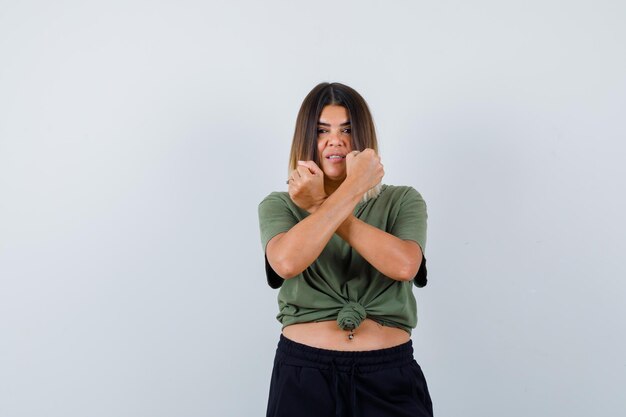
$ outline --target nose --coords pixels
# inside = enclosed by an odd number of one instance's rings
[[[328,141],[328,145],[333,146],[345,146],[344,140],[339,133],[333,133],[329,135]]]

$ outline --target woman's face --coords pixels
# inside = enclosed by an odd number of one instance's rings
[[[338,105],[327,105],[322,110],[318,123],[318,151],[320,167],[328,179],[335,181],[343,181],[346,176],[346,155],[352,151],[351,128],[348,112],[346,108]]]

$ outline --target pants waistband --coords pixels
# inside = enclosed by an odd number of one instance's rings
[[[277,350],[277,360],[296,366],[306,366],[321,369],[336,369],[341,372],[351,371],[356,365],[361,373],[370,372],[385,368],[391,368],[401,366],[413,361],[413,349],[411,340],[400,345],[389,348],[365,351],[340,351],[316,348],[290,340],[281,334]]]

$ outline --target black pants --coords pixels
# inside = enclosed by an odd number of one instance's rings
[[[432,417],[432,405],[426,382],[420,367],[414,359],[411,341],[398,346],[386,349],[358,352],[349,352],[320,349],[294,342],[281,335],[276,354],[271,381],[267,413],[267,417],[410,417]]]

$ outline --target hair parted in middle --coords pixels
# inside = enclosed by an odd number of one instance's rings
[[[378,153],[378,146],[374,123],[367,103],[357,91],[346,85],[339,83],[333,83],[323,82],[314,87],[304,99],[297,116],[295,130],[292,143],[289,162],[289,171],[296,169],[298,160],[310,160],[319,165],[320,163],[317,147],[318,134],[317,130],[320,115],[324,107],[330,105],[337,105],[346,108],[351,126],[351,149],[361,151],[369,147]],[[380,193],[381,185],[379,184],[365,194],[364,200],[375,197]]]

